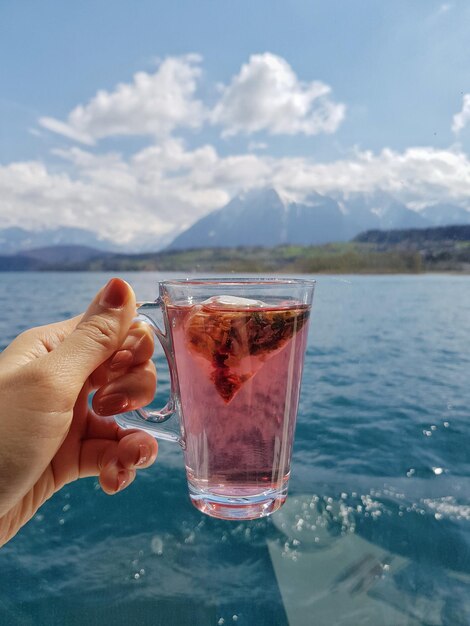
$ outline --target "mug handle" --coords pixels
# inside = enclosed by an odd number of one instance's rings
[[[169,400],[162,409],[157,410],[146,407],[114,416],[115,421],[122,427],[126,429],[135,428],[143,430],[156,437],[163,440],[174,441],[184,447],[180,427],[178,421],[180,405],[178,391],[178,384],[174,354],[170,333],[166,330],[161,330],[155,319],[149,314],[153,311],[163,313],[164,305],[160,297],[154,302],[148,302],[138,303],[137,314],[135,321],[143,322],[149,325],[160,342],[168,362],[171,388]],[[176,416],[177,429],[160,425],[169,421],[172,416]]]

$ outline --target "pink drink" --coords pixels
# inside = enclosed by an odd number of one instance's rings
[[[209,510],[204,494],[210,494],[213,504],[219,496],[225,511],[231,499],[249,498],[250,502],[269,502],[268,514],[280,507],[286,498],[295,423],[298,405],[303,361],[308,329],[309,306],[290,301],[283,305],[255,307],[228,307],[215,301],[196,305],[167,304],[167,314],[173,342],[179,386],[187,474],[193,503],[202,510],[218,517],[216,504]],[[259,511],[252,514],[259,518]]]

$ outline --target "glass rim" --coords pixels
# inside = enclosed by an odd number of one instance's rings
[[[165,286],[186,286],[223,285],[229,286],[232,285],[262,285],[285,286],[289,285],[309,287],[314,287],[317,281],[313,279],[285,278],[219,278],[190,278],[174,279],[159,281],[158,285]]]

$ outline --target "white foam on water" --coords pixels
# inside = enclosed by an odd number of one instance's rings
[[[201,303],[204,305],[208,305],[215,304],[228,307],[246,308],[257,307],[261,308],[264,307],[268,307],[268,304],[262,301],[240,297],[228,295],[222,295],[218,296],[214,296]]]

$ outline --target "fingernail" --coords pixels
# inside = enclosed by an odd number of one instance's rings
[[[150,451],[148,447],[148,446],[141,444],[140,446],[139,444],[139,449],[137,459],[135,466],[139,466],[145,464],[148,460],[150,457]]]
[[[129,473],[125,470],[120,470],[118,473],[117,477],[116,486],[116,491],[121,491],[126,486],[129,481]]]
[[[109,364],[109,369],[113,371],[121,369],[130,366],[133,360],[133,353],[129,350],[121,350],[115,353]]]
[[[112,393],[102,397],[96,402],[94,404],[94,408],[98,413],[107,414],[109,415],[124,412],[128,408],[129,404],[129,400],[126,394],[122,393]]]
[[[113,278],[107,283],[102,292],[100,297],[99,304],[106,308],[113,308],[117,309],[123,307],[128,297],[129,291],[129,287],[127,283],[119,278]]]

